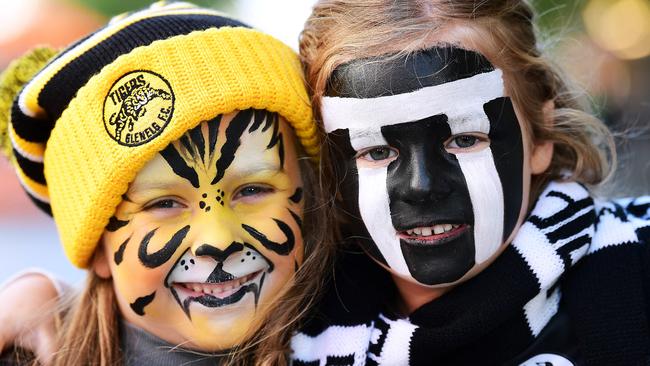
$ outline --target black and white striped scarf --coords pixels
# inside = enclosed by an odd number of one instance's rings
[[[535,365],[632,365],[649,358],[650,338],[648,330],[649,258],[647,244],[650,240],[650,197],[603,202],[594,201],[582,185],[575,183],[551,183],[541,195],[530,215],[521,227],[511,245],[480,275],[418,309],[407,318],[395,317],[386,305],[397,296],[388,274],[360,253],[346,253],[341,258],[331,286],[317,313],[292,340],[294,365],[491,365],[514,364]],[[559,346],[581,356],[560,357],[555,363],[545,363],[552,359],[536,358],[531,347],[560,315],[570,318],[570,335],[560,340],[552,334],[553,343],[567,343]],[[566,328],[558,334],[569,333]]]

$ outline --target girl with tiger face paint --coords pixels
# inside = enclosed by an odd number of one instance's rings
[[[255,110],[246,110],[225,115],[202,123],[160,152],[136,175],[103,236],[101,263],[95,261],[104,274],[112,274],[119,307],[125,319],[174,344],[186,342],[188,347],[206,350],[221,350],[235,346],[268,315],[267,310],[289,285],[295,272],[302,262],[303,244],[301,225],[303,206],[301,177],[291,131],[284,119],[273,113]]]
[[[329,261],[324,209],[313,167],[319,152],[319,140],[296,52],[279,41],[215,11],[181,3],[163,4],[115,18],[106,26],[63,51],[37,50],[18,60],[0,80],[2,88],[16,94],[0,119],[2,146],[10,150],[19,177],[29,197],[55,220],[64,250],[72,264],[89,270],[87,283],[59,330],[53,330],[55,354],[41,354],[55,365],[122,364],[215,364],[225,354],[232,364],[286,364],[289,356],[289,339],[300,318],[313,299]]]

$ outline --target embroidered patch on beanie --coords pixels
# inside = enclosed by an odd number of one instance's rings
[[[137,146],[148,142],[158,136],[168,124],[173,115],[175,98],[170,83],[162,76],[154,72],[145,70],[138,70],[127,73],[118,79],[111,87],[104,101],[103,113],[104,125],[108,134],[118,143],[125,146]]]

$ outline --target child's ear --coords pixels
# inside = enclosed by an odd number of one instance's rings
[[[547,170],[551,163],[553,155],[554,147],[553,141],[543,140],[538,142],[534,143],[530,160],[531,172],[534,175],[541,174]],[[553,126],[553,118],[555,106],[553,100],[546,101],[542,109],[545,124],[549,126]]]
[[[103,244],[100,243],[97,247],[94,255],[92,265],[92,269],[98,277],[105,279],[111,279],[111,274],[110,267],[107,256],[106,256]]]

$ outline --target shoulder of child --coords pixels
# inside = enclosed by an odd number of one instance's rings
[[[58,300],[64,296],[71,289],[69,285],[52,274],[44,270],[36,268],[29,268],[18,273],[3,282],[0,286],[0,344],[0,350],[7,350],[12,348],[19,348],[34,352],[41,361],[46,364],[52,352],[53,340],[55,336],[55,325],[54,320],[58,305]],[[6,362],[7,357],[1,359]]]

